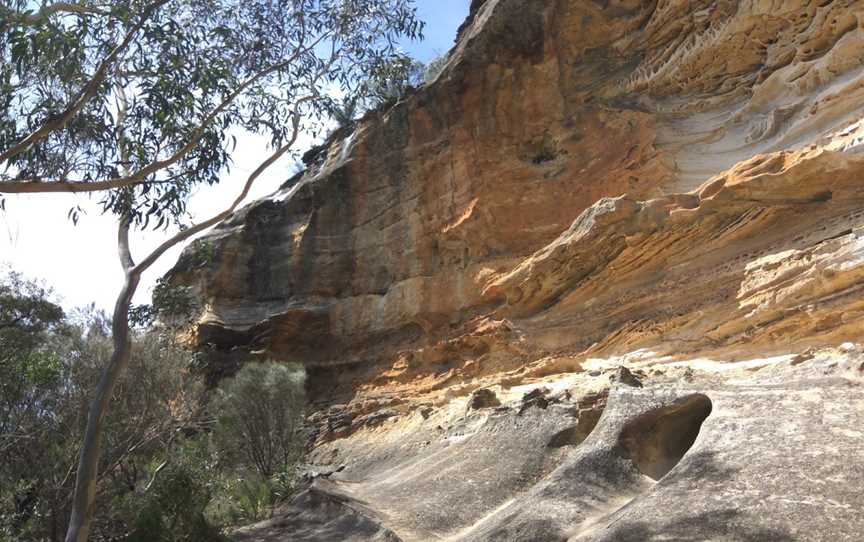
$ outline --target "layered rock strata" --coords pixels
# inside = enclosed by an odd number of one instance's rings
[[[322,540],[335,521],[363,540],[852,540],[861,529],[863,474],[852,457],[861,444],[864,308],[864,3],[858,0],[476,1],[440,76],[391,108],[368,115],[352,133],[309,158],[309,169],[271,196],[246,207],[207,236],[214,259],[201,264],[190,249],[172,272],[172,281],[193,286],[204,306],[190,339],[210,353],[214,370],[227,372],[250,356],[302,362],[310,373],[312,462],[342,468],[314,485],[283,518],[311,540]],[[632,369],[611,380],[607,371],[620,365]]]

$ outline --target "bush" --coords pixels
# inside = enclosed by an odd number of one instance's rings
[[[143,499],[137,498],[134,504],[140,511],[135,520],[131,535],[126,539],[130,542],[216,542],[224,540],[216,529],[210,525],[205,517],[204,512],[211,499],[211,493],[207,483],[191,465],[182,462],[169,465],[158,473]]]
[[[250,364],[215,391],[211,407],[218,420],[205,418],[203,382],[192,371],[196,357],[157,333],[139,328],[133,335],[134,347],[128,370],[116,387],[104,441],[91,539],[167,542],[211,542],[221,539],[217,528],[269,517],[274,504],[293,495],[296,479],[296,464],[304,444],[296,434],[302,418],[304,373],[298,365]],[[49,291],[14,274],[4,278],[0,272],[0,542],[61,540],[68,520],[76,459],[89,398],[112,348],[108,316],[91,308],[67,314],[49,300]]]
[[[78,450],[89,399],[113,347],[107,317],[91,308],[68,315],[50,301],[48,290],[13,274],[0,278],[0,540],[60,540],[68,520]],[[141,506],[135,505],[134,514],[121,514],[122,502],[142,498],[141,489],[150,480],[145,467],[154,457],[163,458],[183,432],[200,431],[199,406],[203,385],[185,369],[193,357],[159,335],[141,330],[133,335],[134,348],[128,371],[115,390],[113,406],[105,421],[108,428],[101,460],[92,538],[107,538],[128,532]]]
[[[445,53],[445,54],[439,56],[430,61],[425,67],[423,74],[423,81],[428,84],[434,81],[443,70],[449,59],[449,55]]]
[[[378,65],[367,82],[366,87],[372,108],[390,103],[394,103],[404,97],[410,89],[419,85],[423,82],[423,75],[425,67],[422,63],[404,55],[398,55]]]
[[[262,479],[269,479],[277,473],[289,471],[296,463],[302,451],[302,444],[297,434],[302,419],[304,399],[304,372],[299,366],[271,363],[251,363],[244,366],[234,378],[224,380],[212,405],[219,416],[214,435],[214,443],[224,458],[236,466],[253,470]]]
[[[219,486],[206,515],[214,522],[223,525],[237,525],[265,519],[271,515],[273,506],[293,494],[296,482],[297,464],[303,450],[303,443],[298,430],[302,419],[304,399],[304,372],[300,366],[272,363],[252,363],[244,366],[233,378],[223,381],[210,406],[219,417],[211,436],[218,468],[214,479]]]
[[[273,507],[279,500],[274,493],[273,488],[269,480],[263,480],[254,475],[249,478],[225,477],[220,478],[218,492],[208,508],[207,515],[213,522],[222,525],[240,525],[252,523],[269,518]]]

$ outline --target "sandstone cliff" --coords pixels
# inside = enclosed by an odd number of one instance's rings
[[[857,459],[864,441],[864,210],[864,7],[861,0],[476,0],[443,73],[400,103],[366,118],[352,134],[332,144],[278,192],[245,208],[209,235],[214,261],[198,266],[191,252],[182,257],[171,279],[194,286],[204,304],[193,339],[210,353],[215,370],[228,371],[251,354],[306,364],[310,377],[310,424],[317,428],[310,460],[328,472],[275,521],[237,535],[246,540],[339,540],[859,540],[864,529],[864,468]]]

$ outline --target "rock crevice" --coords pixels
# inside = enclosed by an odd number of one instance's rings
[[[212,373],[222,376],[253,355],[304,363],[309,371],[311,462],[344,465],[327,483],[368,508],[358,532],[407,540],[852,540],[861,530],[861,472],[849,459],[861,445],[861,347],[864,313],[864,5],[858,0],[549,1],[477,0],[439,77],[391,107],[367,116],[354,131],[309,155],[309,168],[272,195],[242,209],[208,236],[213,262],[199,266],[192,250],[182,256],[170,279],[193,287],[203,308],[189,334],[190,342],[211,352]],[[297,502],[292,517],[313,505]]]

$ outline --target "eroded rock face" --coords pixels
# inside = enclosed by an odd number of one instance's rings
[[[172,280],[193,285],[206,306],[191,336],[226,371],[252,353],[306,364],[310,374],[312,462],[346,466],[305,498],[371,535],[414,540],[841,540],[861,532],[863,474],[851,458],[864,442],[860,343],[864,321],[864,2],[848,0],[556,1],[485,0],[476,2],[439,79],[387,110],[368,116],[353,134],[335,142],[278,192],[243,209],[209,235],[215,260],[202,267],[189,252],[172,272]],[[309,505],[298,503],[292,518],[302,518]],[[324,532],[310,527],[309,540]]]
[[[856,460],[864,435],[862,352],[831,348],[813,350],[813,357],[801,363],[792,355],[734,363],[719,361],[627,360],[633,369],[648,373],[641,388],[619,383],[609,387],[609,376],[618,372],[619,358],[588,360],[585,372],[544,377],[531,383],[499,389],[500,407],[464,413],[469,397],[448,401],[425,416],[416,411],[377,428],[317,446],[312,461],[348,466],[325,480],[315,480],[310,491],[326,495],[403,540],[633,542],[650,540],[811,541],[856,540],[864,526],[862,482],[864,466]],[[244,529],[244,540],[332,540],[321,520],[298,524],[294,518],[310,513],[305,494],[278,512],[274,521]],[[523,396],[541,390],[555,398],[544,408],[521,409]],[[267,538],[274,524],[285,524],[278,538]],[[342,522],[344,511],[326,519]],[[314,533],[307,538],[292,538],[298,533]]]

